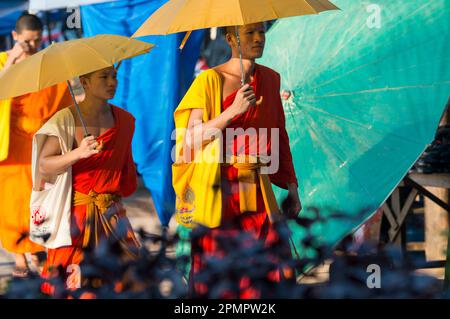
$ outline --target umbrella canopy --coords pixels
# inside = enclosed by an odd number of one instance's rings
[[[154,45],[142,41],[131,39],[127,37],[114,35],[99,35],[93,37],[78,39],[54,44],[17,64],[14,65],[4,72],[0,74],[0,100],[38,91],[42,89],[71,79],[75,77],[108,67],[119,61],[149,52]]]
[[[164,5],[149,18],[144,23],[136,32],[133,37],[152,35],[161,35],[207,28],[250,24],[253,23],[267,21],[287,17],[319,13],[325,11],[339,9],[327,0],[229,0],[225,1],[221,0],[171,0]]]
[[[342,212],[347,219],[330,218],[312,230],[322,243],[334,244],[365,221],[389,196],[433,138],[450,93],[450,37],[450,2],[446,0],[419,0],[413,1],[391,0],[368,1],[336,0],[336,4],[343,10],[339,13],[329,12],[312,19],[308,17],[287,19],[278,22],[268,33],[264,58],[259,62],[281,72],[284,105],[296,170],[299,178],[302,201],[305,207],[316,207],[325,218],[333,211]],[[300,237],[305,235],[298,230],[296,234]],[[305,209],[303,213],[308,214],[312,210]],[[278,196],[283,198],[280,190]]]
[[[118,0],[30,0],[29,9],[31,12],[51,10],[56,9],[72,7],[77,7],[82,5],[86,5],[98,3],[117,1]]]
[[[133,37],[137,37],[151,35],[161,35],[187,31],[187,33],[180,47],[183,47],[192,30],[195,30],[214,27],[235,26],[261,22],[280,18],[311,14],[316,14],[325,11],[339,9],[327,0],[229,0],[225,1],[221,0],[171,0],[159,9],[145,21],[143,25],[136,31]],[[236,34],[238,45],[241,67],[241,84],[245,85],[245,78],[239,34],[236,27]]]

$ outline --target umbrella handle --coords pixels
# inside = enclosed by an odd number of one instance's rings
[[[84,136],[85,138],[92,135],[88,132],[88,131],[84,120],[82,116],[81,111],[77,102],[75,98],[74,92],[69,80],[67,80],[67,84],[71,95],[80,120],[84,131]]]

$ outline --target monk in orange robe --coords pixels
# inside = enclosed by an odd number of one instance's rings
[[[35,93],[28,94],[5,101],[0,101],[0,113],[2,124],[2,131],[0,163],[0,241],[3,248],[15,254],[15,269],[12,276],[23,277],[28,276],[29,268],[25,253],[36,253],[44,250],[44,248],[30,241],[28,237],[30,218],[30,196],[32,187],[31,168],[31,161],[32,139],[34,134],[55,112],[71,104],[71,97],[66,84],[53,86]],[[26,14],[20,17],[16,24],[16,29],[13,33],[13,37],[17,41],[12,50],[0,53],[0,73],[12,65],[21,61],[36,52],[40,46],[42,31],[42,24],[38,17]],[[33,263],[37,263],[37,255],[32,255]]]
[[[298,185],[293,165],[288,136],[285,127],[285,117],[280,96],[280,76],[275,71],[255,63],[255,59],[262,57],[265,41],[265,24],[259,23],[239,27],[239,32],[246,83],[241,88],[241,73],[237,38],[234,27],[227,28],[226,39],[232,50],[232,58],[224,64],[205,72],[198,77],[175,113],[176,124],[180,112],[190,108],[190,113],[185,142],[187,149],[198,149],[198,143],[203,145],[211,142],[211,134],[206,132],[216,129],[222,131],[224,163],[220,165],[220,186],[221,200],[220,225],[213,227],[204,235],[194,238],[191,243],[191,260],[190,289],[193,296],[202,297],[208,296],[208,286],[197,280],[197,274],[203,270],[205,261],[208,257],[226,258],[226,252],[221,250],[217,243],[217,237],[236,236],[243,231],[268,246],[279,239],[272,226],[271,220],[279,210],[273,206],[274,196],[269,182],[288,190],[289,204],[287,214],[295,217],[302,208],[297,189]],[[239,288],[238,293],[224,291],[220,297],[243,298],[260,298],[258,290],[254,289],[248,279],[243,276],[237,284]],[[278,161],[278,167],[272,171],[268,170],[265,177],[262,171],[262,156],[270,154],[271,165]],[[221,97],[220,115],[204,106],[213,104],[206,100]],[[269,279],[276,281],[281,279],[280,272],[268,274]],[[209,116],[216,113],[215,117],[205,120],[205,113]],[[234,129],[235,134],[226,134],[230,129]],[[284,251],[290,254],[289,243]],[[267,176],[271,179],[268,183],[263,181]],[[201,82],[205,86],[201,93]],[[197,220],[194,212],[193,221]],[[181,209],[182,213],[189,210]],[[215,192],[212,186],[210,192]],[[206,214],[214,212],[208,210]],[[235,129],[241,129],[240,133]],[[240,163],[235,159],[241,159]]]
[[[70,268],[83,262],[83,254],[86,248],[95,248],[103,238],[114,237],[121,244],[124,258],[137,258],[139,246],[122,205],[121,198],[131,195],[137,189],[137,174],[131,151],[131,143],[134,132],[134,118],[130,113],[106,102],[114,97],[117,86],[116,71],[112,66],[81,77],[79,77],[85,91],[85,99],[79,106],[90,136],[85,137],[81,122],[74,106],[61,111],[55,117],[63,113],[75,120],[76,130],[75,142],[72,150],[62,155],[58,139],[55,135],[48,137],[39,156],[41,175],[61,174],[71,167],[73,199],[70,224],[72,245],[48,250],[47,262],[44,268],[44,275],[49,277],[53,274],[52,270],[62,266],[64,273],[59,275],[67,277],[67,287],[71,289],[79,287],[81,278],[79,273],[73,272]],[[122,234],[116,229],[119,223],[126,231]]]

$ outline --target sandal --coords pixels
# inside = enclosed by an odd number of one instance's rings
[[[29,278],[31,273],[30,270],[30,269],[22,267],[15,267],[12,273],[12,277],[15,278]]]

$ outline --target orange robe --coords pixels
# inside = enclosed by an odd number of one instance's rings
[[[96,139],[99,143],[103,142],[103,147],[101,152],[89,158],[80,160],[72,166],[72,175],[73,193],[77,192],[87,195],[93,192],[100,194],[112,194],[122,197],[126,197],[134,193],[137,187],[137,174],[131,151],[131,143],[134,131],[134,119],[131,114],[117,107],[112,106],[115,123],[113,127],[105,132]],[[71,265],[79,265],[83,259],[83,241],[88,230],[86,226],[87,218],[87,205],[71,206],[71,231],[72,245],[48,250],[47,262],[44,268],[44,275],[50,274],[52,269],[59,266],[66,270]],[[139,246],[125,212],[120,202],[117,202],[117,210],[107,219],[123,222],[127,230],[125,235],[121,238],[125,240],[130,250],[136,253]],[[96,227],[92,227],[89,235],[93,239],[97,234],[101,239],[108,235],[100,223]],[[99,233],[94,233],[96,228]]]
[[[293,165],[288,136],[285,127],[285,117],[280,95],[280,76],[274,71],[264,66],[255,64],[254,79],[250,84],[254,90],[257,101],[263,96],[262,105],[250,107],[245,113],[234,118],[227,127],[236,129],[241,128],[245,130],[252,128],[256,129],[257,134],[255,139],[250,138],[245,140],[236,136],[229,140],[224,132],[224,154],[237,156],[269,154],[278,155],[279,161],[279,169],[269,177],[273,184],[286,189],[288,183],[298,184]],[[278,234],[274,230],[268,216],[259,182],[257,186],[256,203],[257,211],[241,213],[238,174],[238,169],[230,165],[221,165],[222,214],[221,227],[211,229],[205,235],[192,239],[191,252],[192,262],[190,276],[190,288],[192,295],[200,297],[208,297],[208,286],[197,281],[197,275],[206,267],[205,260],[212,257],[221,258],[232,252],[223,251],[217,242],[217,238],[238,236],[242,232],[249,234],[256,240],[260,241],[267,246],[279,240]],[[223,290],[221,298],[260,298],[259,291],[255,289],[246,277],[242,276],[239,280],[239,291],[238,295]],[[279,129],[279,150],[272,150],[271,134],[271,129]],[[224,99],[222,106],[222,112],[233,104],[237,91]],[[274,281],[280,281],[279,271],[268,273],[268,279]],[[279,253],[289,257],[290,253],[289,243],[285,243],[284,249]]]
[[[3,248],[14,253],[39,252],[44,248],[30,241],[27,236],[29,230],[30,216],[30,210],[29,206],[32,186],[31,167],[32,138],[36,131],[57,111],[72,104],[71,96],[66,84],[62,83],[42,90],[38,92],[25,95],[11,99],[10,138],[8,156],[6,160],[0,162],[0,243]]]

